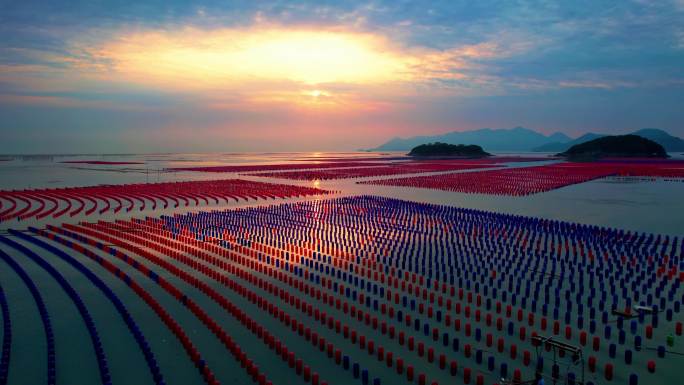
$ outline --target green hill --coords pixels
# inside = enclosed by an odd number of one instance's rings
[[[460,144],[456,145],[438,142],[434,143],[424,144],[415,147],[407,154],[411,156],[422,157],[434,156],[465,157],[471,158],[478,157],[484,157],[492,155],[483,150],[479,145],[466,145]]]
[[[632,157],[655,158],[666,158],[667,154],[663,146],[651,140],[635,135],[608,136],[602,137],[590,141],[575,145],[566,151],[556,155],[572,158],[589,158],[616,157]]]

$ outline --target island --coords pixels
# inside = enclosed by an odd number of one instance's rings
[[[608,157],[631,158],[667,158],[668,156],[663,146],[651,140],[637,135],[630,134],[626,135],[606,136],[598,138],[579,144],[573,146],[564,152],[557,154],[557,156],[565,157],[578,160],[604,158]]]
[[[459,144],[457,145],[439,142],[434,143],[423,144],[413,148],[408,154],[409,156],[420,157],[457,157],[478,158],[492,156],[483,150],[479,145],[467,145]]]

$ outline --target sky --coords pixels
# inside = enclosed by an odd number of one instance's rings
[[[100,0],[80,1],[0,1],[0,153],[102,153],[248,151],[344,151],[374,147],[392,138],[485,128],[507,128],[522,126],[544,133],[562,132],[575,137],[587,132],[620,134],[646,127],[657,127],[684,137],[684,0],[463,1],[459,0],[431,1],[216,1],[140,0],[133,2]]]

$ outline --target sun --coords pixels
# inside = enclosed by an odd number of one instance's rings
[[[314,98],[325,97],[325,96],[329,96],[331,95],[327,92],[322,90],[314,89],[315,90],[304,91],[303,93]]]

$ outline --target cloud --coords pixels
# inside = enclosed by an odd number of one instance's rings
[[[680,103],[684,89],[684,34],[680,23],[684,10],[681,0],[616,2],[523,0],[514,2],[451,0],[426,2],[316,0],[239,2],[210,1],[142,0],[133,4],[107,0],[73,5],[65,0],[43,1],[26,0],[0,9],[0,106],[0,131],[29,127],[40,133],[41,125],[63,129],[96,126],[113,134],[124,131],[133,144],[138,131],[150,130],[158,139],[169,133],[185,138],[180,132],[205,129],[205,137],[227,139],[274,135],[273,147],[287,140],[287,131],[302,133],[296,140],[329,144],[333,149],[353,127],[359,147],[370,135],[380,141],[385,137],[488,126],[506,127],[530,122],[564,128],[567,121],[574,121],[573,130],[583,124],[612,127],[631,121],[676,128],[681,126]]]
[[[339,27],[315,30],[284,27],[209,30],[187,27],[177,31],[153,30],[113,36],[106,41],[94,44],[77,41],[70,43],[73,55],[64,58],[64,64],[78,71],[97,73],[106,72],[108,76],[119,76],[121,81],[162,83],[171,87],[211,87],[249,82],[288,81],[311,85],[332,83],[373,84],[416,81],[442,76],[449,78],[460,69],[472,68],[474,62],[505,57],[524,52],[533,44],[492,41],[440,50],[421,47],[407,47],[380,34],[351,32]]]
[[[388,107],[382,95],[411,93],[421,88],[428,90],[435,85],[459,92],[467,91],[463,84],[482,85],[486,63],[526,52],[534,45],[530,42],[489,41],[443,49],[407,46],[382,34],[350,31],[341,26],[330,26],[325,29],[291,28],[269,24],[243,28],[201,29],[189,26],[178,30],[155,29],[126,32],[115,31],[101,39],[75,39],[65,45],[65,54],[27,50],[22,53],[37,63],[0,66],[0,80],[15,84],[16,88],[37,92],[74,91],[96,88],[100,90],[123,88],[153,89],[161,92],[191,94],[211,108],[234,105],[237,98],[242,106],[288,104],[320,110],[346,109],[368,110]],[[52,99],[19,97],[15,100],[53,101]],[[312,89],[320,90],[320,95],[314,98],[306,93]]]
[[[326,31],[299,30],[295,29],[241,30],[232,29],[206,30],[186,28],[179,31],[151,31],[115,37],[102,45],[91,47],[76,47],[86,53],[84,59],[74,64],[86,67],[90,64],[98,66],[105,61],[115,75],[134,82],[162,82],[172,86],[179,83],[186,87],[220,85],[254,81],[289,81],[311,84],[344,82],[355,83],[374,83],[388,81],[401,77],[406,65],[406,58],[383,49],[384,41],[372,35]]]

